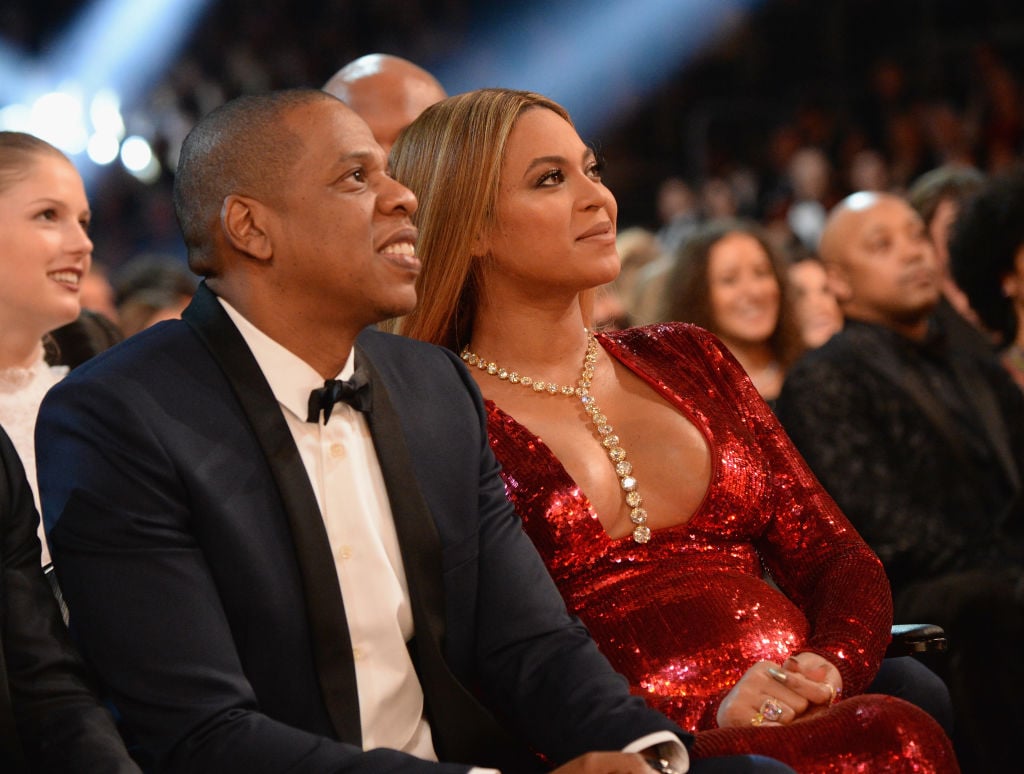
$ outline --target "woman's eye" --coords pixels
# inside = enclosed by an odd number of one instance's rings
[[[52,208],[49,208],[45,210],[40,212],[36,217],[49,221],[54,221],[57,219],[58,215],[56,210]]]
[[[588,176],[595,180],[599,181],[601,180],[601,176],[604,166],[601,162],[595,161],[587,167],[586,171]]]
[[[537,182],[538,186],[552,185],[560,183],[564,181],[564,175],[561,169],[552,169],[542,175]]]

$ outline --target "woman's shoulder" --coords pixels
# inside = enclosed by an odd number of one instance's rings
[[[611,349],[640,358],[668,359],[677,364],[681,362],[698,363],[719,362],[724,358],[730,365],[733,359],[724,345],[713,333],[695,324],[680,322],[667,322],[635,327],[602,334],[602,338]]]
[[[621,346],[640,349],[664,347],[698,346],[704,348],[713,343],[717,343],[717,337],[705,329],[691,323],[679,322],[663,322],[628,328],[601,334],[604,338]]]

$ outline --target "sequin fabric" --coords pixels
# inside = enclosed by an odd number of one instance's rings
[[[612,540],[603,529],[587,497],[540,438],[488,400],[490,442],[502,466],[506,490],[572,612],[582,619],[609,660],[629,681],[633,691],[688,730],[701,731],[693,753],[699,757],[750,751],[771,755],[807,772],[900,771],[929,772],[958,771],[947,738],[929,716],[902,701],[878,696],[854,697],[784,728],[716,729],[715,716],[721,699],[751,665],[761,659],[779,663],[792,653],[811,650],[829,659],[841,672],[846,697],[860,693],[876,672],[889,637],[892,611],[888,585],[880,563],[814,478],[734,359],[714,337],[693,325],[662,324],[599,336],[604,350],[638,375],[701,430],[712,453],[711,481],[701,506],[686,523],[655,531],[650,544],[638,545],[628,537]]]

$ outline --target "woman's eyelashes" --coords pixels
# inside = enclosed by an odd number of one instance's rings
[[[547,170],[536,180],[536,187],[552,186],[566,181],[566,173],[561,167],[554,167]],[[585,176],[595,181],[600,181],[603,168],[603,163],[596,159],[592,159],[584,165],[583,170]]]
[[[540,187],[555,185],[564,182],[565,176],[563,170],[559,168],[553,168],[544,172],[537,180],[536,185]]]

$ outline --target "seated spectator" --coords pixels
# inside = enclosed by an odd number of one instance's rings
[[[144,254],[131,259],[116,272],[113,282],[121,329],[125,337],[130,336],[161,321],[178,318],[191,299],[196,286],[196,280],[184,264],[174,257],[158,254]]]
[[[936,256],[941,285],[941,297],[934,313],[935,324],[943,329],[945,334],[954,338],[956,347],[973,349],[980,354],[991,352],[994,344],[983,331],[982,324],[964,292],[957,284],[951,270],[949,243],[952,226],[965,203],[985,185],[986,176],[976,168],[959,164],[947,164],[929,171],[915,180],[907,194],[908,201],[923,219]]]
[[[343,66],[323,86],[324,90],[342,100],[369,125],[376,141],[388,153],[401,131],[407,126],[427,107],[447,97],[445,90],[433,75],[408,60],[388,54],[367,54]]]
[[[1019,385],[1024,389],[1024,172],[1019,168],[990,181],[965,207],[956,220],[949,249],[954,277],[983,324],[998,337],[1001,361]]]
[[[922,220],[905,200],[890,194],[857,192],[831,211],[820,248],[845,319],[844,329],[821,348],[807,353],[790,371],[776,407],[783,425],[819,479],[884,563],[893,589],[897,620],[933,622],[947,628],[952,648],[946,673],[956,711],[957,745],[966,769],[1005,772],[1015,768],[1014,736],[1024,717],[1018,698],[1024,689],[1019,654],[1024,635],[1022,511],[1021,481],[1024,471],[1024,396],[992,355],[959,348],[932,319],[941,294],[941,272]]]
[[[58,774],[126,774],[140,771],[131,760],[108,712],[101,706],[94,693],[92,683],[69,638],[56,601],[40,565],[41,545],[36,536],[39,518],[21,462],[6,433],[0,427],[0,617],[4,621],[0,631],[0,769],[6,774],[30,774],[37,771]]]
[[[682,244],[674,269],[665,288],[664,320],[694,323],[715,334],[738,361],[764,399],[771,402],[778,396],[787,370],[803,350],[799,332],[787,299],[784,265],[758,226],[749,220],[719,219],[702,226]]]
[[[931,718],[912,705],[887,696],[861,695],[879,667],[891,626],[890,594],[881,565],[808,471],[737,362],[714,336],[692,325],[664,324],[595,336],[586,326],[589,290],[614,278],[619,264],[615,243],[616,201],[602,181],[594,153],[583,144],[563,107],[535,93],[489,88],[452,97],[428,109],[401,135],[392,152],[393,172],[421,198],[419,306],[403,320],[402,333],[459,351],[485,396],[490,444],[501,464],[506,490],[572,611],[584,621],[613,665],[649,703],[696,733],[697,755],[758,750],[806,772],[957,771],[948,740]]]
[[[116,326],[119,322],[116,301],[116,295],[110,279],[110,271],[106,266],[94,260],[81,282],[80,295],[82,308],[101,314]]]
[[[90,266],[93,246],[88,234],[90,211],[81,177],[68,158],[55,147],[32,135],[4,130],[0,134],[0,360],[0,422],[7,430],[26,470],[30,485],[36,490],[34,429],[39,406],[44,394],[67,373],[67,367],[47,363],[43,340],[49,332],[79,318],[81,283]],[[49,551],[41,530],[43,564],[49,561]]]
[[[106,315],[83,308],[77,319],[54,330],[50,334],[51,352],[48,356],[47,361],[73,369],[125,338],[120,329]]]
[[[826,270],[821,261],[811,253],[801,253],[788,265],[787,276],[794,319],[804,347],[810,349],[820,346],[841,329],[843,321],[841,312],[828,282]]]

